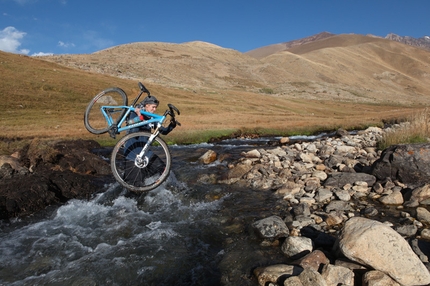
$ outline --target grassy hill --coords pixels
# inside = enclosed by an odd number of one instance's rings
[[[108,135],[91,135],[83,126],[83,114],[86,106],[93,96],[107,87],[118,86],[125,90],[131,101],[138,92],[137,81],[142,81],[161,101],[159,112],[163,112],[167,103],[173,103],[182,112],[178,119],[183,124],[165,138],[170,142],[188,143],[207,140],[211,137],[231,134],[252,133],[285,135],[335,129],[341,127],[350,129],[379,124],[383,121],[402,118],[430,104],[430,61],[429,52],[395,42],[378,38],[355,35],[339,35],[307,43],[257,59],[237,51],[201,42],[179,44],[159,43],[132,43],[111,48],[87,55],[65,55],[36,58],[0,52],[0,72],[2,76],[0,87],[0,116],[3,141],[20,138],[89,138],[112,143]]]

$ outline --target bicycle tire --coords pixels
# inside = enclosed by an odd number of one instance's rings
[[[128,99],[126,94],[123,90],[119,88],[113,87],[104,90],[95,96],[88,105],[85,111],[84,116],[84,125],[88,131],[94,134],[102,134],[107,132],[111,128],[100,110],[101,106],[111,105],[114,106],[128,106]],[[124,115],[127,110],[118,108],[116,109],[112,109],[109,115],[112,119],[114,124],[117,124]]]
[[[135,164],[136,155],[141,151],[151,133],[145,132],[135,132],[127,135],[120,139],[113,149],[111,157],[111,166],[112,172],[115,178],[121,185],[130,190],[136,192],[144,192],[154,189],[163,183],[168,177],[171,167],[171,156],[169,148],[163,139],[156,137],[144,156],[148,164],[145,166],[139,166]]]

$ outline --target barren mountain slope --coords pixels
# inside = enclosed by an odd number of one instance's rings
[[[246,89],[261,88],[274,82],[280,82],[293,77],[289,72],[272,65],[266,64],[232,49],[227,49],[211,44],[203,42],[192,42],[180,44],[144,42],[118,46],[87,55],[66,55],[43,57],[44,59],[64,65],[95,72],[109,74],[123,78],[144,80],[146,82],[154,82],[165,86],[195,89]]]
[[[245,54],[255,58],[260,59],[275,53],[284,51],[296,46],[299,46],[307,43],[316,41],[330,37],[335,35],[327,32],[323,32],[321,33],[304,38],[287,42],[276,44],[266,46],[262,47],[246,52]]]
[[[288,51],[274,54],[261,60],[285,69],[301,77],[300,87],[296,82],[296,89],[288,92],[308,92],[324,88],[325,97],[337,97],[354,99],[362,101],[386,102],[407,104],[420,102],[427,104],[430,100],[430,53],[424,50],[384,39],[355,35],[339,35],[293,48]]]
[[[237,51],[202,42],[192,42],[180,44],[162,43],[135,43],[118,46],[87,55],[64,55],[47,57],[43,58],[64,65],[125,78],[157,83],[167,87],[172,87],[198,91],[230,90],[273,93],[278,97],[359,102],[415,105],[430,104],[430,53],[424,50],[376,37],[350,34],[333,36],[294,47],[289,50],[274,54],[259,60]]]

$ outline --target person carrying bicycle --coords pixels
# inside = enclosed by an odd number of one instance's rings
[[[130,113],[129,122],[136,122],[140,121],[149,120],[150,118],[139,111],[143,110],[150,113],[155,113],[159,103],[158,99],[152,95],[144,98],[144,100],[140,103],[135,106],[135,111]],[[166,135],[170,133],[176,126],[176,121],[172,120],[167,127],[161,126],[159,130],[162,135]],[[140,131],[150,132],[153,127],[151,123],[150,125],[146,125],[139,127],[133,128],[128,131],[128,133],[132,133]],[[140,119],[136,120],[136,118],[137,117]]]
[[[146,143],[149,138],[145,136],[139,136],[127,141],[124,148],[125,154],[124,154],[128,160],[126,164],[124,176],[124,181],[132,181],[134,186],[139,186],[141,181],[145,181],[150,176],[158,177],[164,170],[165,164],[158,156],[149,151],[145,154],[148,161],[146,168],[138,169],[140,168],[134,168],[134,156],[139,153],[143,146],[142,144]],[[129,120],[129,124],[131,124],[150,119],[150,115],[142,114],[141,110],[150,113],[155,113],[159,103],[156,97],[151,95],[146,97],[143,101],[135,106],[134,112],[130,113]],[[129,129],[128,133],[143,132],[147,132],[151,133],[151,129],[154,128],[153,124],[149,124],[138,127]],[[160,134],[166,135],[172,131],[177,125],[175,120],[172,120],[167,127],[161,126],[159,128]],[[143,183],[144,186],[147,183]]]

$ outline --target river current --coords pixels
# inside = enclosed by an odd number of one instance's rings
[[[252,269],[258,266],[282,262],[284,258],[279,253],[279,249],[271,247],[262,247],[252,230],[251,225],[253,221],[284,211],[285,206],[279,204],[270,192],[256,191],[240,186],[220,185],[211,183],[209,175],[226,170],[226,163],[217,161],[209,165],[202,165],[196,161],[206,150],[211,149],[231,160],[238,158],[241,152],[255,148],[268,147],[270,142],[277,138],[261,138],[257,140],[229,140],[218,143],[187,146],[172,146],[171,150],[173,161],[172,171],[167,182],[158,188],[142,195],[132,194],[115,183],[106,184],[104,192],[96,195],[90,200],[72,200],[61,206],[54,206],[41,213],[29,218],[16,220],[1,225],[0,240],[0,285],[258,285],[252,274]]]

